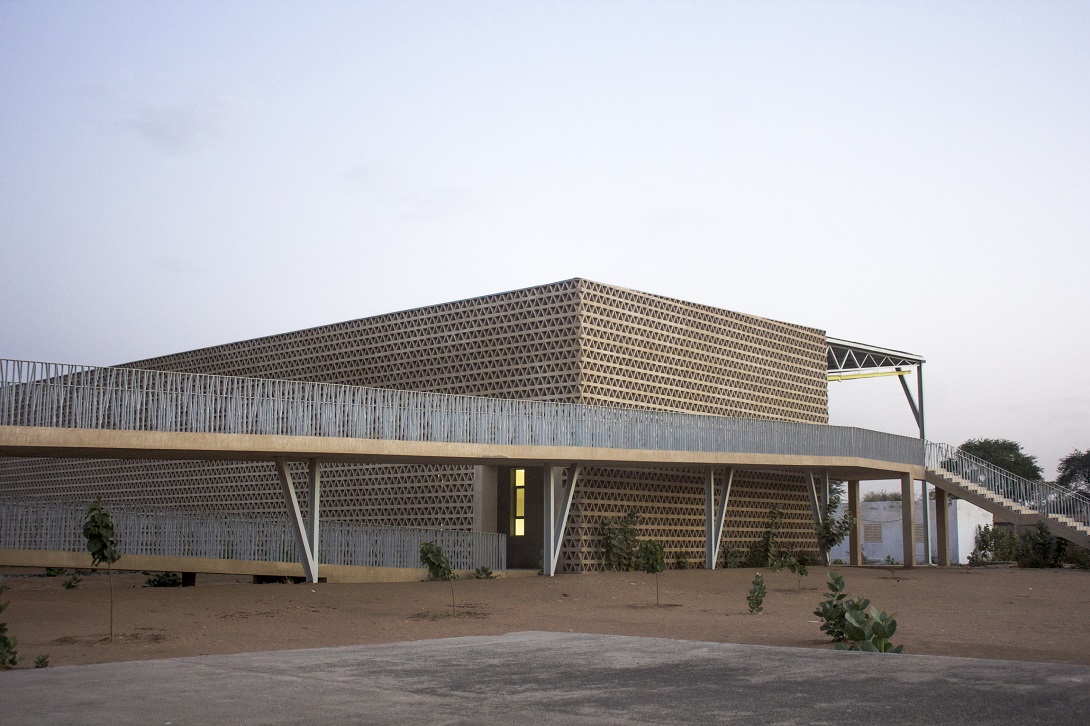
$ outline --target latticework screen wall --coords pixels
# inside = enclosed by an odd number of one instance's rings
[[[679,552],[684,552],[692,564],[703,562],[705,555],[705,473],[698,470],[626,470],[585,468],[578,481],[561,550],[560,570],[569,572],[602,570],[604,565],[599,525],[602,521],[623,516],[631,510],[642,518],[641,534],[663,542],[668,563],[673,562]],[[776,507],[784,513],[779,535],[780,546],[790,551],[816,553],[817,545],[809,499],[801,476],[783,473],[735,471],[724,524],[723,544],[743,553],[764,533],[771,508]]]
[[[825,335],[821,331],[578,279],[133,362],[130,367],[189,372],[300,380],[498,397],[562,401],[823,423],[827,421]],[[0,463],[0,496],[88,500],[96,496],[127,505],[246,513],[283,512],[285,507],[271,464],[50,460],[7,460]],[[564,570],[598,568],[596,522],[636,507],[647,518],[646,534],[665,541],[671,553],[684,549],[699,557],[703,549],[703,478],[699,472],[646,472],[610,470],[589,475],[577,493],[564,546]],[[474,496],[473,467],[325,465],[322,513],[331,518],[398,526],[473,528]],[[798,477],[736,472],[724,538],[743,547],[760,532],[772,503],[785,509],[784,539],[798,542],[798,549],[815,549],[806,494]]]
[[[605,285],[589,281],[580,281],[580,348],[582,401],[590,403],[827,424],[826,337],[823,331]]]
[[[105,502],[135,509],[168,509],[194,513],[209,511],[247,515],[285,515],[288,509],[272,462],[258,462],[8,459],[0,468],[0,493],[41,502],[56,501],[85,504],[100,496]],[[322,469],[322,518],[388,526],[435,527],[470,530],[474,527],[475,468],[426,465],[371,465],[324,463]],[[295,481],[306,482],[306,464],[293,462],[289,466]],[[306,506],[306,487],[296,486],[301,505]]]

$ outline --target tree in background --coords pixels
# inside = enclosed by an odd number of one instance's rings
[[[959,446],[960,450],[1026,479],[1034,481],[1041,481],[1043,472],[1037,461],[1036,457],[1024,453],[1020,444],[1012,440],[980,438],[968,440]]]
[[[1058,470],[1057,485],[1090,494],[1090,449],[1083,451],[1077,450],[1060,460]]]

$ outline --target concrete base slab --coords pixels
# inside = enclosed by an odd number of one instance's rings
[[[536,724],[730,723],[823,724],[867,723],[898,724],[1083,724],[1090,704],[1090,666],[902,655],[886,655],[585,634],[525,632],[495,637],[470,637],[380,645],[204,657],[0,672],[0,713],[8,724],[290,724],[511,723],[531,715]]]

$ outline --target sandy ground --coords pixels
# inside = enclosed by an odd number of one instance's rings
[[[7,568],[0,571],[9,607],[0,617],[17,640],[21,667],[32,667],[35,656],[48,653],[51,666],[402,641],[535,630],[652,636],[703,641],[831,648],[812,612],[825,591],[826,568],[815,567],[802,580],[787,572],[764,572],[768,590],[763,614],[749,614],[745,599],[754,569],[668,571],[659,577],[661,607],[655,605],[656,577],[639,573],[610,573],[453,582],[456,609],[451,613],[451,585],[440,582],[358,584],[253,584],[245,577],[199,575],[196,588],[147,588],[140,573],[115,574],[115,641],[108,640],[109,594],[106,574],[86,575],[78,590],[64,590],[62,577],[45,577],[42,570]],[[1071,570],[1025,570],[1003,567],[905,570],[837,567],[847,580],[849,594],[866,596],[880,609],[895,613],[900,627],[894,639],[909,653],[1090,664],[1090,572]]]

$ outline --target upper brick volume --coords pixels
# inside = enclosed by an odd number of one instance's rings
[[[644,293],[578,278],[570,280],[132,362],[128,367],[267,378],[276,378],[510,398],[536,399],[820,423],[828,422],[825,331]]]

